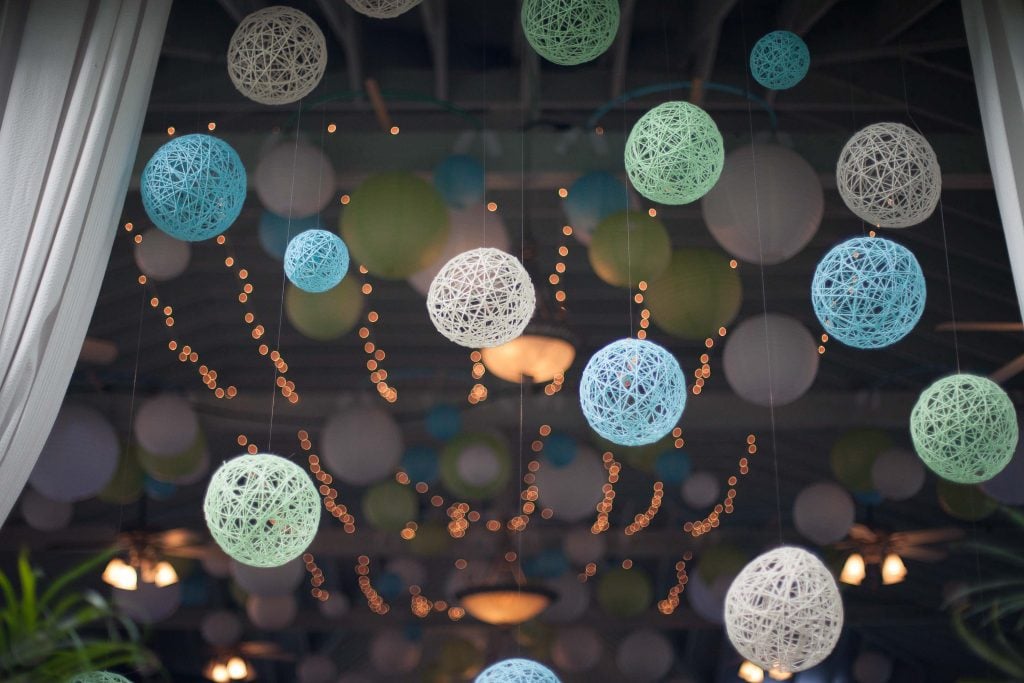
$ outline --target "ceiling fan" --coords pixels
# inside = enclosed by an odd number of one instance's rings
[[[868,575],[867,567],[878,566],[880,576],[876,575],[871,584],[877,585],[877,578],[884,586],[902,582],[908,573],[902,558],[928,562],[934,562],[945,558],[947,554],[945,548],[927,547],[950,542],[964,536],[963,530],[956,528],[947,528],[892,532],[875,528],[862,524],[855,524],[850,530],[848,538],[835,544],[837,550],[850,552],[845,561],[839,577],[840,582],[859,586]]]
[[[936,326],[936,331],[977,332],[1024,332],[1024,323],[1016,322],[985,321],[963,322],[947,321]],[[1024,370],[1024,354],[1021,354],[990,374],[989,378],[993,381],[1000,384],[1015,376]]]

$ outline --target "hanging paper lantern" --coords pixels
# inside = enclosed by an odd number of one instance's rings
[[[298,683],[336,683],[338,672],[337,668],[334,663],[329,657],[322,655],[309,655],[302,659],[298,664],[296,668],[296,676]]]
[[[209,135],[193,134],[175,138],[161,146],[147,163],[142,172],[140,191],[146,213],[156,226],[172,237],[189,242],[211,239],[227,230],[239,216],[246,195],[247,183],[245,169],[236,151],[224,141]]]
[[[568,195],[562,204],[568,223],[573,229],[573,236],[584,245],[590,245],[593,231],[599,223],[612,214],[629,210],[630,206],[630,198],[626,186],[615,176],[605,171],[593,171],[585,174],[577,179],[568,189]]]
[[[529,43],[537,53],[549,61],[561,65],[578,65],[595,59],[606,51],[614,41],[619,25],[620,12],[617,0],[524,0],[521,11],[521,21],[524,33]]]
[[[611,616],[618,618],[627,618],[636,616],[644,612],[650,605],[653,598],[653,590],[650,577],[641,569],[635,567],[631,569],[615,569],[601,575],[597,586],[597,599],[603,610]]]
[[[405,528],[406,524],[417,520],[419,511],[418,501],[415,493],[411,488],[392,481],[385,481],[374,485],[367,489],[362,502],[363,515],[372,526],[379,530],[390,532],[397,532]]]
[[[113,477],[117,467],[120,447],[116,432],[106,417],[91,407],[73,403],[65,403],[60,410],[28,481],[31,487],[48,499],[64,502],[74,502],[92,497],[99,493]]]
[[[519,260],[509,254],[493,248],[480,248],[464,252],[444,265],[432,282],[427,296],[427,309],[434,327],[449,340],[470,348],[490,348],[506,343],[520,336],[534,314],[536,303],[534,287],[529,275]]]
[[[507,441],[493,434],[485,433],[465,433],[453,439],[442,450],[440,464],[440,474],[442,483],[451,493],[460,498],[475,500],[490,498],[503,489],[507,483],[511,470],[511,464]]]
[[[399,467],[409,476],[411,482],[416,483],[422,482],[431,484],[437,481],[439,474],[439,455],[434,448],[427,446],[411,446],[404,451]]]
[[[423,0],[345,0],[355,11],[369,17],[379,19],[385,19],[394,18],[401,15],[419,4]]]
[[[416,585],[422,586],[427,579],[427,570],[423,562],[414,558],[405,556],[392,559],[386,564],[386,571],[398,577],[405,588]]]
[[[831,653],[839,639],[843,623],[843,605],[835,580],[822,562],[809,552],[796,547],[784,546],[758,556],[744,568],[732,583],[726,596],[725,611],[726,630],[730,641],[741,655],[764,669],[790,673],[809,669],[822,661]]]
[[[719,252],[708,249],[681,249],[673,252],[669,266],[660,276],[651,280],[645,295],[645,303],[651,313],[651,318],[658,327],[668,333],[687,340],[700,341],[716,335],[720,327],[729,325],[739,312],[742,295],[742,289],[738,271],[730,266],[729,260]]]
[[[856,348],[871,349],[886,347],[902,339],[915,327],[923,312],[926,298],[926,286],[923,273],[913,253],[897,243],[881,238],[852,238],[831,249],[817,265],[811,287],[811,297],[816,315],[827,333],[843,343]]]
[[[857,132],[844,146],[838,159],[836,171],[837,189],[848,208],[860,218],[875,226],[898,228],[913,226],[927,219],[933,212],[939,201],[941,190],[941,171],[935,154],[925,137],[901,123],[884,122],[870,125]]]
[[[154,478],[149,475],[144,475],[143,488],[146,494],[150,499],[159,501],[168,500],[173,497],[177,492],[177,486],[172,483],[159,480]]]
[[[210,612],[203,616],[200,626],[200,633],[207,644],[220,647],[228,647],[234,645],[241,639],[243,632],[243,625],[240,619],[232,610],[219,610]]]
[[[47,532],[54,531],[67,527],[73,515],[73,505],[69,502],[51,500],[31,488],[26,488],[21,496],[20,511],[27,525],[34,530]]]
[[[702,216],[711,234],[722,248],[736,258],[754,264],[774,265],[787,260],[803,249],[818,231],[824,213],[824,196],[818,174],[810,164],[794,151],[778,145],[760,144],[738,148],[726,155],[720,180],[701,200]]]
[[[580,625],[570,626],[560,630],[552,646],[551,654],[552,660],[557,667],[571,673],[579,673],[593,669],[599,662],[605,647],[599,635],[592,627]]]
[[[490,666],[477,676],[474,683],[560,683],[560,679],[548,668],[532,660],[514,658],[501,661]]]
[[[278,456],[265,454],[253,455],[244,454],[227,461],[212,475],[204,501],[204,513],[208,527],[215,541],[231,557],[243,563],[258,567],[276,567],[296,558],[308,547],[316,533],[320,518],[320,499],[316,488],[302,467]]]
[[[377,634],[370,645],[370,659],[378,672],[385,675],[409,674],[419,665],[422,654],[422,644],[409,638],[403,633],[396,629],[387,629]]]
[[[346,334],[356,326],[362,314],[364,298],[355,277],[344,278],[337,286],[325,292],[317,293],[305,292],[291,284],[287,287],[284,305],[286,316],[293,327],[303,335],[316,341],[326,342],[336,339]]]
[[[552,509],[556,519],[568,522],[575,522],[596,514],[596,507],[602,498],[602,487],[606,482],[605,471],[597,454],[591,448],[581,445],[577,450],[576,457],[566,466],[559,468],[548,465],[542,465],[535,478],[540,504]]]
[[[714,121],[703,109],[686,102],[674,101],[661,104],[644,114],[631,130],[626,143],[625,156],[626,171],[635,189],[646,198],[663,204],[678,205],[690,203],[704,196],[717,182],[724,163],[724,151],[722,137]]]
[[[141,497],[143,490],[144,473],[138,460],[135,445],[131,445],[122,448],[114,474],[108,483],[96,496],[104,502],[120,505],[128,504],[136,501]]]
[[[130,680],[116,673],[104,671],[93,671],[74,675],[64,683],[132,683]]]
[[[983,490],[990,496],[1006,505],[1024,505],[1024,455],[1020,455],[1024,451],[1018,446],[1017,451],[1006,467],[994,477],[981,485]],[[922,482],[924,476],[922,471]]]
[[[326,41],[317,24],[306,14],[296,9],[283,6],[273,6],[249,14],[240,23],[232,36],[227,53],[228,73],[236,89],[246,97],[260,104],[280,105],[298,101],[314,90],[323,76],[327,61]]]
[[[855,493],[864,493],[872,490],[873,484],[871,472],[877,457],[892,446],[891,438],[884,431],[860,428],[847,431],[837,439],[830,452],[830,463],[832,471],[838,481]]]
[[[624,211],[610,215],[599,224],[593,234],[588,252],[590,263],[598,277],[610,285],[635,289],[639,281],[649,281],[665,271],[671,259],[671,245],[668,233],[661,221],[644,213],[632,211]]]
[[[121,612],[140,624],[148,625],[157,623],[166,619],[176,612],[181,605],[182,597],[182,582],[177,582],[164,587],[159,587],[153,583],[147,583],[139,581],[136,590],[124,590],[116,588],[112,589],[113,603]]]
[[[564,552],[561,548],[547,548],[537,553],[525,557],[522,562],[522,569],[527,579],[555,579],[570,571],[569,561]]]
[[[305,574],[305,566],[302,559],[298,557],[279,566],[269,567],[251,566],[233,559],[231,563],[231,574],[238,585],[250,595],[258,595],[271,596],[291,594],[303,581]]]
[[[181,453],[194,444],[199,432],[198,418],[190,403],[183,397],[172,394],[161,394],[142,401],[134,419],[135,437],[140,445],[154,456],[172,456]]]
[[[469,250],[484,247],[489,247],[503,251],[509,251],[509,240],[507,230],[500,213],[490,211],[482,204],[476,204],[463,209],[449,211],[450,230],[442,252],[434,261],[408,278],[410,285],[424,296],[428,294],[431,283],[444,265],[457,256]]]
[[[893,662],[891,658],[877,651],[863,651],[854,659],[852,670],[853,678],[856,683],[886,683],[890,680],[893,669]]]
[[[999,507],[999,502],[988,496],[980,486],[973,484],[961,484],[941,479],[937,479],[936,486],[939,504],[943,511],[957,519],[965,521],[978,521],[992,515]]]
[[[926,474],[921,462],[913,453],[901,449],[889,448],[879,453],[871,466],[871,474],[872,488],[885,498],[897,501],[905,500],[914,496],[921,488],[925,481]]]
[[[713,624],[724,625],[724,607],[725,597],[730,585],[738,571],[730,575],[721,576],[711,581],[705,579],[699,571],[689,576],[684,594],[693,610],[703,619]]]
[[[804,41],[797,34],[784,30],[777,30],[764,35],[755,44],[750,55],[750,66],[751,74],[757,82],[768,89],[777,90],[788,89],[798,84],[807,74],[810,63],[809,51]]]
[[[182,274],[189,265],[191,250],[189,242],[176,239],[157,229],[147,229],[142,235],[142,242],[137,244],[134,249],[134,259],[139,270],[149,278],[159,281],[165,281],[173,279]]]
[[[800,534],[819,545],[824,545],[836,542],[846,537],[855,520],[855,507],[853,499],[845,489],[831,482],[820,482],[806,487],[796,496],[793,507],[794,526]]]
[[[261,246],[268,255],[278,260],[283,260],[289,242],[291,238],[308,230],[320,228],[319,216],[315,214],[304,218],[295,218],[289,219],[265,210],[261,215],[258,227],[258,237]]]
[[[189,479],[192,474],[202,469],[204,458],[207,454],[208,449],[204,435],[200,432],[193,443],[186,449],[180,453],[172,455],[156,456],[138,445],[132,449],[137,460],[143,471],[152,478],[165,483],[175,483],[183,478]]]
[[[462,416],[459,408],[450,404],[439,404],[429,410],[426,417],[426,427],[428,432],[433,438],[441,440],[448,440],[460,432],[462,427]]]
[[[619,644],[616,654],[616,664],[620,672],[630,681],[637,683],[651,683],[662,680],[672,667],[674,660],[673,646],[666,636],[659,631],[647,628],[631,632]]]
[[[354,407],[331,417],[325,425],[321,437],[322,456],[333,477],[348,484],[365,485],[392,475],[399,464],[404,450],[404,441],[398,424],[390,413],[376,406],[367,405]]]
[[[351,608],[351,602],[347,595],[340,591],[331,591],[329,599],[324,601],[318,600],[318,609],[323,616],[329,619],[339,619],[347,614]]]
[[[260,201],[267,210],[285,220],[291,219],[291,236],[299,235],[298,221],[313,217],[328,206],[335,197],[336,186],[335,171],[330,160],[322,149],[303,141],[282,141],[272,146],[261,158],[255,172],[253,182]]]
[[[331,289],[338,285],[347,272],[349,265],[349,254],[344,242],[337,236],[325,230],[313,229],[299,234],[289,242],[284,259],[285,272],[289,280],[298,288],[308,293],[320,293]]]
[[[445,204],[432,185],[410,173],[400,172],[376,174],[364,181],[353,194],[341,217],[341,233],[354,259],[375,275],[390,279],[406,278],[427,267],[441,255],[449,233],[448,213]]]
[[[547,622],[562,623],[575,622],[588,612],[591,600],[590,583],[580,583],[575,572],[565,574],[561,577],[547,582],[546,586],[558,595],[558,599],[543,612],[539,618]]]
[[[450,208],[464,209],[473,205],[482,204],[485,196],[485,169],[477,159],[465,154],[455,154],[445,157],[435,168],[433,174],[434,185]]]
[[[654,467],[657,477],[666,484],[675,485],[681,484],[690,474],[692,467],[690,458],[683,450],[673,449],[662,452],[655,462]]]
[[[747,318],[728,333],[723,354],[723,369],[730,387],[743,399],[759,405],[786,405],[803,396],[813,383],[818,370],[819,356],[814,338],[800,322],[788,316],[770,313]]]
[[[450,544],[451,538],[445,526],[441,524],[425,522],[420,525],[414,538],[408,542],[408,546],[413,554],[423,557],[437,557],[444,553]]]
[[[556,432],[549,435],[545,440],[543,446],[543,453],[547,462],[554,467],[558,468],[563,467],[571,463],[575,457],[577,448],[577,442],[570,436],[563,433]]]
[[[723,577],[728,577],[730,581],[737,575],[750,560],[749,555],[739,547],[728,543],[718,543],[702,550],[698,558],[697,573],[707,582],[711,584]]]
[[[598,560],[603,557],[607,549],[607,543],[605,534],[592,534],[591,527],[576,528],[563,535],[563,543],[565,554],[574,564],[582,566]]]
[[[253,595],[246,598],[246,613],[253,625],[263,630],[272,631],[280,630],[291,624],[298,612],[298,606],[294,595],[272,596],[265,596]]]
[[[702,510],[709,507],[718,501],[720,492],[720,485],[717,477],[710,472],[700,471],[693,473],[683,482],[681,492],[684,503],[694,510]]]
[[[938,380],[922,392],[912,411],[910,421],[911,434],[916,452],[928,467],[942,478],[959,483],[979,483],[995,477],[1010,461],[1018,442],[1018,426],[1015,410],[1007,394],[996,384],[987,378],[966,374],[958,374]]]

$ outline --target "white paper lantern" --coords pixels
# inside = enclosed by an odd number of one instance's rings
[[[692,509],[699,510],[709,507],[718,500],[720,492],[720,484],[718,478],[710,472],[700,471],[692,473],[683,483],[681,489],[682,496],[684,503]]]
[[[370,659],[379,673],[386,675],[406,674],[414,670],[420,662],[422,651],[422,647],[420,643],[408,639],[400,630],[388,629],[381,632],[374,637],[370,647]]]
[[[607,483],[606,474],[598,456],[590,447],[579,445],[575,459],[566,466],[557,468],[548,463],[543,463],[536,475],[539,501],[542,507],[550,507],[554,512],[554,518],[570,522],[577,522],[596,515],[596,507],[603,497],[602,487]]]
[[[562,576],[547,582],[547,586],[558,595],[557,599],[539,616],[544,621],[558,623],[568,623],[573,622],[582,617],[588,610],[591,600],[591,591],[589,583],[581,583],[574,572],[568,572]]]
[[[619,670],[629,681],[639,683],[651,683],[662,679],[671,669],[674,659],[672,644],[661,632],[650,629],[640,629],[631,633],[620,642],[616,656],[616,663]]]
[[[559,631],[554,641],[551,652],[552,660],[557,667],[571,673],[577,673],[587,671],[595,667],[599,663],[605,646],[601,638],[595,630],[588,626],[569,626]]]
[[[399,557],[388,561],[385,567],[385,571],[396,575],[400,578],[405,586],[409,586],[416,585],[421,586],[427,581],[427,570],[423,563],[419,560],[411,557]]]
[[[786,261],[804,248],[817,232],[824,213],[824,198],[821,183],[813,167],[793,150],[777,145],[757,145],[739,148],[726,156],[723,172],[715,186],[701,200],[703,218],[715,240],[731,255],[746,262],[770,265]]]
[[[241,620],[234,612],[227,610],[218,610],[205,615],[200,624],[200,632],[205,642],[216,647],[228,647],[234,645],[241,639],[243,632],[243,625]]]
[[[482,247],[489,247],[503,251],[509,251],[509,240],[506,226],[499,213],[488,211],[484,204],[475,204],[463,209],[449,209],[449,218],[450,230],[442,253],[431,265],[415,273],[408,278],[409,283],[421,294],[427,295],[432,281],[444,265],[463,252]]]
[[[233,560],[231,562],[231,572],[238,585],[249,594],[267,596],[278,596],[291,594],[303,581],[305,574],[305,567],[301,558],[297,558],[282,565],[274,567],[255,567]]]
[[[355,11],[369,17],[379,19],[385,19],[394,18],[406,12],[419,4],[423,0],[345,0]]]
[[[142,233],[142,242],[136,245],[134,249],[134,259],[139,270],[149,278],[159,281],[165,281],[173,279],[182,274],[188,266],[190,261],[191,247],[189,242],[177,239],[156,228],[150,228]]]
[[[323,655],[310,655],[301,660],[296,667],[296,677],[299,683],[335,683],[338,672],[334,663],[330,658]]]
[[[231,558],[215,544],[210,544],[204,547],[204,551],[200,561],[204,571],[211,576],[217,578],[225,578],[229,576],[231,572]]]
[[[835,580],[822,562],[808,551],[790,546],[783,546],[758,556],[742,570],[730,586],[725,603],[726,630],[730,641],[741,655],[764,669],[774,669],[784,672],[796,672],[811,668],[822,661],[831,653],[839,639],[843,623],[843,605]]]
[[[404,442],[399,426],[390,413],[375,406],[357,406],[328,419],[322,433],[322,454],[332,476],[348,484],[366,485],[390,476],[399,465],[404,449]]]
[[[20,510],[25,522],[30,528],[40,531],[54,531],[65,528],[69,523],[73,515],[73,505],[69,502],[51,500],[31,488],[26,488],[21,496]]]
[[[729,331],[723,355],[723,367],[729,385],[741,398],[759,405],[785,405],[798,399],[811,387],[818,369],[819,356],[814,338],[800,322],[788,316],[777,314],[751,316]]]
[[[820,482],[806,487],[796,496],[793,508],[794,525],[800,534],[819,545],[826,545],[840,540],[846,537],[855,520],[855,505],[853,499],[847,491],[839,485],[829,482]]]
[[[472,486],[483,486],[493,482],[502,470],[501,462],[494,450],[483,444],[473,444],[464,449],[456,464],[456,469],[461,480]]]
[[[603,557],[607,549],[606,534],[594,534],[589,526],[570,530],[563,538],[563,548],[568,559],[574,564],[583,566],[591,562],[595,562]]]
[[[298,605],[293,595],[273,596],[266,596],[252,595],[247,598],[246,605],[246,612],[251,623],[261,629],[271,631],[283,629],[293,621],[298,611]]]
[[[136,590],[132,591],[112,588],[113,602],[125,614],[138,623],[147,625],[157,623],[171,616],[181,606],[182,592],[182,583],[178,582],[164,587],[159,587],[151,583],[144,583],[140,581]]]
[[[993,478],[981,484],[981,488],[991,497],[1007,505],[1024,505],[1024,443],[1019,443],[1017,450],[1007,466]]]
[[[499,346],[520,336],[534,314],[536,303],[534,287],[529,275],[519,260],[512,255],[494,248],[486,247],[463,252],[446,263],[432,281],[427,298],[427,309],[434,327],[446,338],[460,345],[471,348],[487,348]]]
[[[334,198],[335,188],[335,173],[330,160],[322,150],[307,143],[282,142],[272,147],[260,160],[254,176],[254,184],[261,203],[272,213],[286,218],[299,219],[313,215],[324,209]],[[299,233],[297,225],[291,237]]]
[[[892,675],[893,663],[889,657],[877,651],[863,651],[855,659],[852,667],[854,680],[858,683],[887,683]]]
[[[724,575],[715,578],[710,585],[706,582],[699,571],[688,574],[688,580],[684,593],[690,605],[696,613],[708,622],[720,625],[724,624],[724,609],[725,597],[735,575]]]
[[[195,443],[199,429],[198,417],[190,403],[183,397],[172,394],[162,394],[143,400],[137,411],[134,422],[135,438],[144,449],[155,456],[176,456],[189,449]]]
[[[877,456],[872,464],[871,475],[874,489],[885,498],[898,501],[909,499],[919,492],[925,483],[926,473],[921,461],[915,454],[905,450],[896,448],[884,451]]]
[[[317,601],[319,611],[325,617],[329,619],[338,619],[348,614],[351,608],[351,602],[346,594],[338,590],[330,591],[330,597],[324,601]]]
[[[51,500],[73,502],[92,497],[99,493],[113,477],[117,467],[120,448],[117,434],[107,418],[91,407],[73,403],[65,403],[60,410],[29,479],[29,484],[39,493]]]

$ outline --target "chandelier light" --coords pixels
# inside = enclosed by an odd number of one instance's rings
[[[574,361],[576,354],[576,348],[566,331],[556,326],[529,324],[522,335],[504,344],[494,347],[481,349],[482,361],[488,371],[501,379],[515,383],[547,383],[565,374]]]

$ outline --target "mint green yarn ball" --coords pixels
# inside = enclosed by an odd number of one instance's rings
[[[536,52],[549,61],[561,65],[577,65],[593,60],[605,52],[614,41],[619,25],[620,12],[618,0],[525,0],[522,5],[521,22],[527,40]]]
[[[130,679],[115,673],[103,671],[95,671],[78,674],[68,679],[64,683],[131,683]]]

